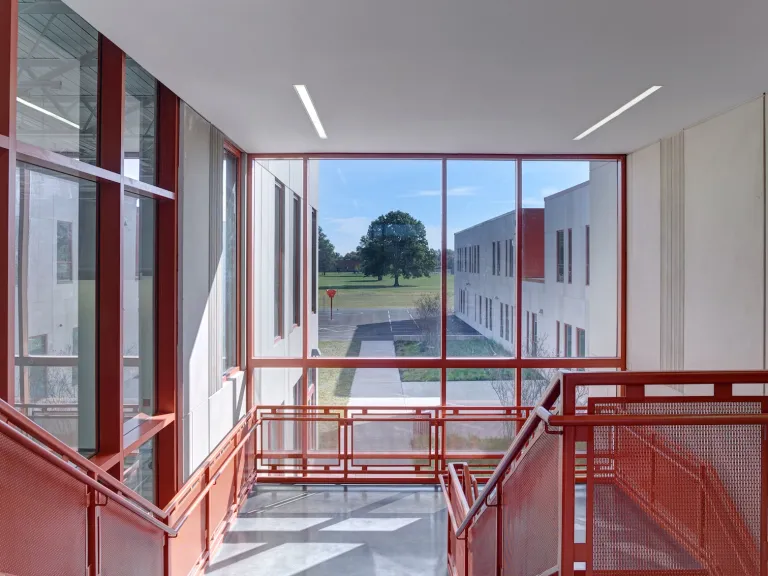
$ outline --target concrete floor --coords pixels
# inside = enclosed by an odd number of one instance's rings
[[[407,487],[388,488],[384,487],[310,487],[306,488],[258,486],[253,491],[206,572],[217,576],[408,576],[412,575],[443,576],[447,573],[446,560],[447,516],[443,494],[433,488]]]

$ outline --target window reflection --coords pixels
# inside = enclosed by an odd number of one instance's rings
[[[151,415],[155,413],[155,207],[155,200],[126,193],[123,204],[124,232],[123,261],[123,333],[124,375],[123,388],[124,416],[127,421],[139,414]]]
[[[19,0],[17,110],[17,136],[20,141],[90,163],[96,164],[98,32],[60,0]]]
[[[96,184],[20,163],[17,167],[16,205],[17,209],[17,281],[15,302],[16,362],[18,370],[17,406],[27,415],[70,446],[88,455],[96,450],[95,419],[96,237]]]
[[[155,146],[157,94],[157,83],[154,77],[130,58],[126,56],[125,93],[124,148],[124,172],[127,177],[150,184],[155,184],[156,153]]]

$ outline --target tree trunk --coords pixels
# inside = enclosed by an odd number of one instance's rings
[[[377,279],[378,281],[382,281],[383,280],[383,276],[382,275],[378,275]]]
[[[394,287],[398,287],[400,286],[399,281],[399,275],[395,275],[395,278]]]

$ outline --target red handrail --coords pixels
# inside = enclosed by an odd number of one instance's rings
[[[159,518],[166,519],[168,514],[111,476],[103,469],[93,463],[21,413],[5,401],[0,400],[0,421],[5,420],[21,430],[51,451],[61,456],[64,460],[57,458],[68,470],[75,470],[68,462],[77,466],[82,477],[78,476],[78,479],[86,478],[91,479],[83,470],[89,472],[97,482],[110,487],[115,492]],[[1,429],[5,432],[13,429],[10,425]]]
[[[476,500],[456,532],[456,537],[460,536],[468,527],[483,506],[488,495],[492,493],[507,471],[514,460],[520,453],[528,441],[532,437],[538,426],[543,420],[539,412],[539,408],[543,408],[548,411],[553,406],[560,394],[561,382],[561,375],[557,374],[554,378],[542,399],[525,422],[519,433],[515,437],[512,443],[484,488],[483,493],[485,497]]]
[[[16,443],[37,455],[58,468],[75,479],[120,505],[140,518],[148,522],[172,537],[176,537],[176,531],[157,519],[138,505],[127,498],[103,485],[96,479],[92,478],[60,457],[20,432],[4,421],[0,419],[0,432]],[[69,457],[65,453],[63,457]],[[125,489],[128,493],[132,491]]]

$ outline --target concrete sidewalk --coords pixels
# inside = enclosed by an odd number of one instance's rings
[[[373,368],[361,369],[357,368],[355,372],[350,392],[349,406],[405,406],[404,393],[399,371],[397,368]],[[395,349],[393,341],[379,340],[362,341],[359,356],[361,358],[379,357],[384,358],[395,358]]]

